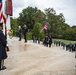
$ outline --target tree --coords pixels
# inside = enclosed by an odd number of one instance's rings
[[[11,27],[13,31],[13,35],[16,35],[16,33],[18,30],[18,25],[17,20],[18,19],[14,18],[15,19],[11,18]]]
[[[38,38],[43,39],[44,35],[43,31],[41,34],[40,32],[42,28],[42,25],[40,23],[36,23],[34,26],[33,30],[32,35]]]
[[[76,39],[76,26],[75,28],[69,27],[71,28],[68,28],[65,30],[63,35],[64,39],[72,40],[75,41]]]
[[[23,26],[25,23],[27,25],[30,30],[32,30],[34,26],[35,23],[38,22],[42,24],[44,24],[45,20],[45,14],[40,10],[36,8],[38,7],[32,8],[34,7],[27,7],[27,8],[22,10],[22,12],[18,15],[20,15],[18,19],[19,24]]]
[[[13,26],[12,26],[15,31],[13,32],[15,33],[17,29],[18,28],[14,26],[17,25],[15,26],[21,25],[23,27],[24,24],[26,24],[30,32],[33,31],[31,30],[35,28],[34,24],[35,25],[38,23],[40,23],[42,27],[43,26],[46,24],[50,25],[49,26],[48,30],[47,30],[46,34],[52,34],[50,35],[54,38],[63,38],[68,39],[69,36],[69,39],[76,39],[71,37],[69,32],[70,32],[75,35],[72,36],[76,35],[75,34],[75,30],[74,32],[75,28],[70,29],[72,28],[67,24],[65,23],[65,19],[63,14],[61,13],[58,15],[57,15],[55,10],[52,8],[48,8],[44,10],[46,11],[43,12],[36,7],[35,8],[31,7],[28,6],[27,8],[23,9],[21,13],[20,13],[18,18],[16,19],[12,19],[13,22],[12,23]],[[68,34],[68,38],[66,35],[64,34]],[[66,30],[69,28],[69,31]],[[35,34],[34,32],[33,36]],[[37,34],[36,35],[37,37]]]
[[[35,23],[35,21],[34,16],[38,9],[35,7],[36,8],[28,7],[27,8],[22,10],[22,12],[18,15],[20,15],[18,19],[19,24],[23,26],[25,23],[27,25],[29,29],[32,29]]]
[[[62,13],[61,13],[58,15],[56,15],[56,11],[52,8],[47,8],[49,9],[45,9],[46,19],[49,25],[49,32],[47,33],[51,34],[52,37],[57,38],[62,38],[62,36],[64,32],[62,31],[67,30],[65,29],[69,26],[66,24],[65,23],[65,19]]]
[[[42,24],[45,24],[45,17],[46,17],[44,13],[40,10],[38,10],[35,14],[33,18],[34,18],[36,24],[38,22]]]

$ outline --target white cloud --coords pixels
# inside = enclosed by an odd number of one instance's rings
[[[24,7],[25,3],[25,1],[23,0],[22,1],[16,0],[12,0],[12,1],[14,8],[20,8]]]
[[[20,12],[22,12],[22,8],[23,9],[29,6],[36,7],[39,9],[44,10],[45,8],[49,8],[50,7],[55,9],[57,13],[57,14],[62,13],[63,13],[64,16],[66,20],[66,24],[67,23],[70,25],[76,25],[76,15],[75,17],[76,13],[75,15],[76,11],[76,8],[75,10],[76,4],[76,0],[21,0],[23,1],[19,0],[12,0],[13,4],[13,17],[18,17]]]

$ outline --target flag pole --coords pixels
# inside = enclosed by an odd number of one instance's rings
[[[7,19],[6,8],[6,4],[7,0],[6,0],[4,6],[5,4],[4,8],[5,12],[4,11],[5,17],[4,15],[5,22],[4,20],[5,26],[5,38],[7,42],[7,26],[6,28]]]

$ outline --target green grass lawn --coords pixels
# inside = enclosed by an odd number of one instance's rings
[[[76,41],[66,40],[63,39],[53,39],[53,41],[59,41],[60,40],[60,42],[62,42],[66,44],[68,44],[72,43],[72,44],[76,43]]]

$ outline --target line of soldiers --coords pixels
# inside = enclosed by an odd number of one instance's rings
[[[58,41],[54,41],[54,43],[53,41],[54,45],[58,46],[62,46],[64,50],[65,48],[67,52],[67,50],[68,50],[72,52],[76,51],[76,44],[73,44],[69,43],[71,44],[66,44],[62,42],[60,40]],[[45,38],[43,40],[43,45],[47,47],[49,46],[50,48],[52,44],[52,38],[51,36],[45,36]],[[36,38],[34,35],[32,39],[33,41],[33,43],[37,43],[40,44],[40,38]]]
[[[74,52],[72,51],[75,51],[76,49],[76,44],[73,44],[69,43],[71,44],[66,44],[62,42],[58,41],[54,41],[54,45],[58,46],[62,46],[64,50],[65,48],[67,52],[67,50]]]
[[[66,50],[72,51],[72,52],[76,50],[76,44],[67,44],[66,46]]]
[[[47,47],[49,47],[47,46],[51,47],[52,41],[52,37],[50,36],[45,36],[45,37],[42,42],[43,42],[43,45]],[[34,36],[32,37],[33,43],[37,43],[40,44],[40,38],[37,38]]]
[[[35,37],[35,36],[32,37],[33,43],[37,43],[40,44],[40,38]]]

